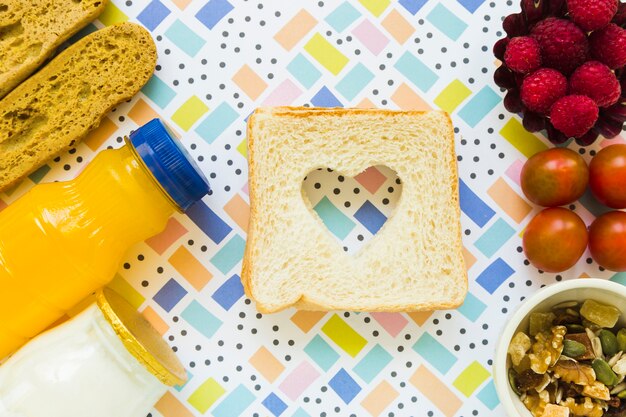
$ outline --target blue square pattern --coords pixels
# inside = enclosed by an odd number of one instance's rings
[[[262,402],[262,403],[274,416],[279,417],[288,407],[276,394],[272,393],[266,397]]]
[[[226,274],[242,260],[245,248],[245,240],[238,235],[235,235],[211,258],[210,262],[224,274]]]
[[[356,9],[347,1],[345,1],[326,17],[325,20],[335,31],[340,32],[344,30],[360,17],[361,13]]]
[[[475,223],[480,227],[484,227],[495,214],[495,211],[492,209],[482,200],[461,180],[459,182],[459,194],[461,210]]]
[[[501,102],[502,98],[492,89],[488,86],[485,86],[470,99],[458,113],[459,117],[465,121],[470,127],[474,127],[484,119],[487,114],[497,106]]]
[[[194,57],[206,43],[206,41],[178,19],[165,31],[165,36],[184,52],[189,56]]]
[[[476,278],[476,282],[484,288],[488,292],[492,294],[499,288],[501,284],[507,280],[515,271],[501,258],[498,258],[490,265]]]
[[[352,100],[371,82],[375,75],[365,67],[362,63],[358,63],[355,67],[351,69],[349,73],[336,85],[336,90],[348,100]]]
[[[228,417],[241,416],[246,409],[252,404],[256,398],[254,394],[247,389],[244,385],[239,385],[211,412],[214,417]]]
[[[343,105],[332,93],[325,85],[315,95],[311,100],[312,104],[317,107],[343,107]]]
[[[500,404],[495,387],[494,381],[490,380],[482,389],[476,396],[485,406],[491,410],[493,410]]]
[[[239,276],[235,274],[227,280],[213,293],[212,298],[223,308],[227,311],[244,295],[244,290]]]
[[[387,217],[381,212],[367,199],[364,204],[357,210],[354,216],[359,222],[373,234],[377,233],[387,220]]]
[[[293,77],[294,76],[305,88],[311,88],[322,75],[322,73],[309,61],[301,54],[299,54],[288,64],[287,69]]]
[[[190,303],[181,314],[181,317],[197,331],[208,338],[212,337],[222,325],[222,321],[220,320],[203,307],[203,306],[195,300]]]
[[[137,18],[145,27],[151,31],[153,31],[171,12],[161,1],[157,0],[152,0],[139,14]]]
[[[439,78],[440,77],[427,66],[418,58],[409,52],[407,50],[398,60],[394,66],[397,70],[422,91],[427,92],[436,83]]]
[[[476,297],[470,292],[468,292],[465,299],[463,304],[456,309],[468,319],[473,322],[477,320],[484,311],[486,309],[486,305],[480,300]]]
[[[162,109],[166,107],[172,100],[176,96],[176,92],[171,88],[164,82],[155,75],[153,75],[147,83],[142,89],[143,93]]]
[[[444,375],[451,369],[458,360],[458,358],[453,354],[443,345],[427,332],[422,334],[422,335],[414,345],[413,349],[419,354],[431,365]]]
[[[377,343],[353,369],[354,372],[363,379],[366,383],[370,383],[388,364],[393,358],[383,347],[378,344]]]
[[[325,196],[313,207],[313,208],[329,231],[342,240],[346,238],[356,225],[353,221],[340,210]]]
[[[330,380],[328,385],[333,389],[346,404],[349,404],[356,396],[361,390],[361,388],[351,376],[342,368],[337,373],[334,377]]]
[[[469,25],[459,18],[452,12],[440,3],[431,10],[426,19],[452,40],[457,40]]]
[[[204,140],[210,144],[236,120],[240,116],[228,103],[223,102],[205,118],[195,130]]]
[[[186,213],[193,222],[214,242],[218,244],[231,232],[232,228],[227,224],[202,201],[199,201],[189,208]]]
[[[400,0],[399,3],[408,11],[412,14],[414,15],[426,4],[428,0]]]
[[[196,15],[196,18],[208,28],[211,29],[224,17],[234,8],[227,0],[210,0],[200,9]]]
[[[299,409],[294,413],[292,417],[311,417],[308,413],[301,408],[297,408]]]
[[[313,339],[305,346],[304,351],[317,365],[325,371],[328,371],[336,362],[340,357],[338,353],[326,342],[318,335],[315,335]]]
[[[471,13],[474,13],[485,1],[486,0],[456,0]]]
[[[187,292],[175,279],[171,279],[153,296],[153,300],[163,308],[166,312],[170,312],[182,299],[187,293]]]

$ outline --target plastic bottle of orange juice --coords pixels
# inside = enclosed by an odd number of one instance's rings
[[[208,182],[186,152],[161,121],[154,119],[130,135],[124,148],[102,151],[75,180],[38,185],[0,213],[0,359],[11,353],[60,318],[67,311],[92,292],[108,283],[114,276],[127,249],[134,244],[158,233],[163,230],[169,217],[176,211],[184,211],[209,191]]]

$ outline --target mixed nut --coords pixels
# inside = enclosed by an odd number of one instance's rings
[[[535,417],[626,417],[626,328],[616,329],[620,311],[614,306],[602,304],[593,300],[587,300],[582,304],[576,301],[564,302],[554,306],[550,312],[532,312],[530,316],[528,332],[518,332],[512,339],[508,349],[510,360],[508,375],[510,386]]]

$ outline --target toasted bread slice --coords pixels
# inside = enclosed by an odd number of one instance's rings
[[[98,16],[103,11],[108,0],[0,0],[0,99],[4,96],[32,73],[54,52],[56,48]]]
[[[140,25],[129,23],[123,23],[97,31],[82,39],[61,53],[45,67],[15,89],[0,101],[0,190],[7,188],[27,175],[55,155],[77,143],[90,131],[98,126],[102,118],[116,105],[133,97],[151,77],[156,64],[156,48],[150,34]]]
[[[442,112],[433,112],[343,109],[322,109],[280,107],[258,109],[248,120],[249,175],[251,214],[241,280],[248,296],[255,300],[260,312],[274,312],[291,306],[313,310],[389,311],[417,311],[452,308],[461,305],[467,291],[467,275],[462,254],[458,184],[453,129],[449,116]],[[374,237],[355,255],[346,254],[328,232],[302,192],[302,181],[308,173],[318,168],[326,167],[348,176],[354,176],[373,165],[385,165],[396,171],[403,184],[402,194],[394,213]]]

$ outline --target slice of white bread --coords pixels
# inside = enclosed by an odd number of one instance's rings
[[[4,96],[37,69],[48,58],[54,53],[55,49],[94,19],[104,10],[108,0],[0,0],[0,99]]]
[[[249,180],[251,215],[243,267],[242,280],[247,296],[256,301],[259,312],[275,312],[290,306],[312,310],[388,311],[420,311],[454,308],[463,302],[467,289],[467,275],[462,252],[457,173],[453,129],[449,116],[442,112],[435,112],[277,107],[257,109],[248,122]],[[385,165],[396,171],[403,185],[402,193],[394,213],[374,237],[355,255],[346,254],[315,213],[302,190],[303,178],[316,168],[331,168],[344,175],[354,176],[374,165]]]

